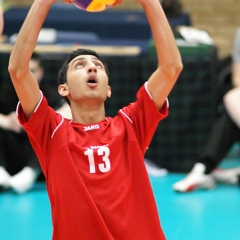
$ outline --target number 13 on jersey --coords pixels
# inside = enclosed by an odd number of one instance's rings
[[[110,150],[108,147],[104,146],[99,148],[98,148],[96,152],[95,153],[93,149],[87,149],[84,153],[88,158],[89,165],[89,169],[90,173],[96,173],[96,168],[98,168],[100,172],[105,173],[110,171],[111,167],[110,160],[109,161]],[[102,163],[98,163],[97,165],[94,157],[94,153],[98,155],[98,156],[102,156]]]

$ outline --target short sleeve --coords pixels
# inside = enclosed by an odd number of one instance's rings
[[[141,147],[143,152],[147,149],[160,121],[167,117],[168,113],[168,101],[167,98],[163,106],[159,111],[156,106],[147,88],[146,82],[139,90],[137,94],[137,101],[132,103],[128,106],[122,109],[122,111],[132,124],[135,132],[136,137]]]

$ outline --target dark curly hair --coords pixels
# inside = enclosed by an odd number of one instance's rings
[[[67,77],[68,65],[71,60],[78,56],[83,55],[92,55],[96,57],[103,63],[107,75],[109,78],[109,74],[107,66],[105,62],[103,62],[99,55],[93,50],[89,49],[80,48],[72,52],[67,58],[64,62],[63,65],[58,74],[58,85],[65,84],[63,83],[67,82]],[[65,101],[69,104],[71,104],[70,103],[67,97],[63,97]]]

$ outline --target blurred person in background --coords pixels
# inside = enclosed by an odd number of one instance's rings
[[[234,43],[235,49],[233,53],[233,57],[235,61],[235,63],[233,63],[233,89],[228,92],[224,97],[224,104],[227,111],[229,115],[233,120],[238,127],[240,128],[240,27],[237,31],[236,35],[236,39]]]
[[[192,26],[192,21],[189,13],[184,10],[183,7],[183,6],[180,0],[161,0],[161,4],[165,14],[172,28],[183,25],[184,26]]]
[[[8,189],[12,189],[17,193],[23,193],[31,189],[38,178],[41,174],[40,166],[37,158],[31,146],[26,133],[20,125],[17,119],[16,112],[16,105],[18,102],[18,98],[12,84],[8,82],[1,85],[0,92],[0,170],[0,190],[3,191]],[[34,75],[42,91],[48,100],[50,105],[57,111],[61,112],[65,117],[71,118],[70,108],[67,103],[64,102],[58,93],[56,87],[51,85],[45,78],[43,81],[44,75],[44,70],[41,59],[39,54],[33,53],[29,64],[29,68]]]
[[[235,142],[240,141],[240,27],[236,32],[234,40],[232,55],[232,79],[231,77],[232,84],[231,88],[223,97],[223,102],[224,108],[220,116],[216,119],[209,136],[202,155],[195,164],[190,172],[185,178],[177,182],[173,186],[173,190],[180,192],[187,192],[199,189],[211,189],[215,187],[216,182],[221,182],[229,184],[237,184],[240,176],[240,167],[222,169],[218,168],[219,164],[227,154]]]

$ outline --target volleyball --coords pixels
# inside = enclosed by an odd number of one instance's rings
[[[73,0],[72,3],[77,7],[82,10],[84,10],[88,12],[98,12],[103,11],[108,8],[112,6],[115,2],[117,0]]]

